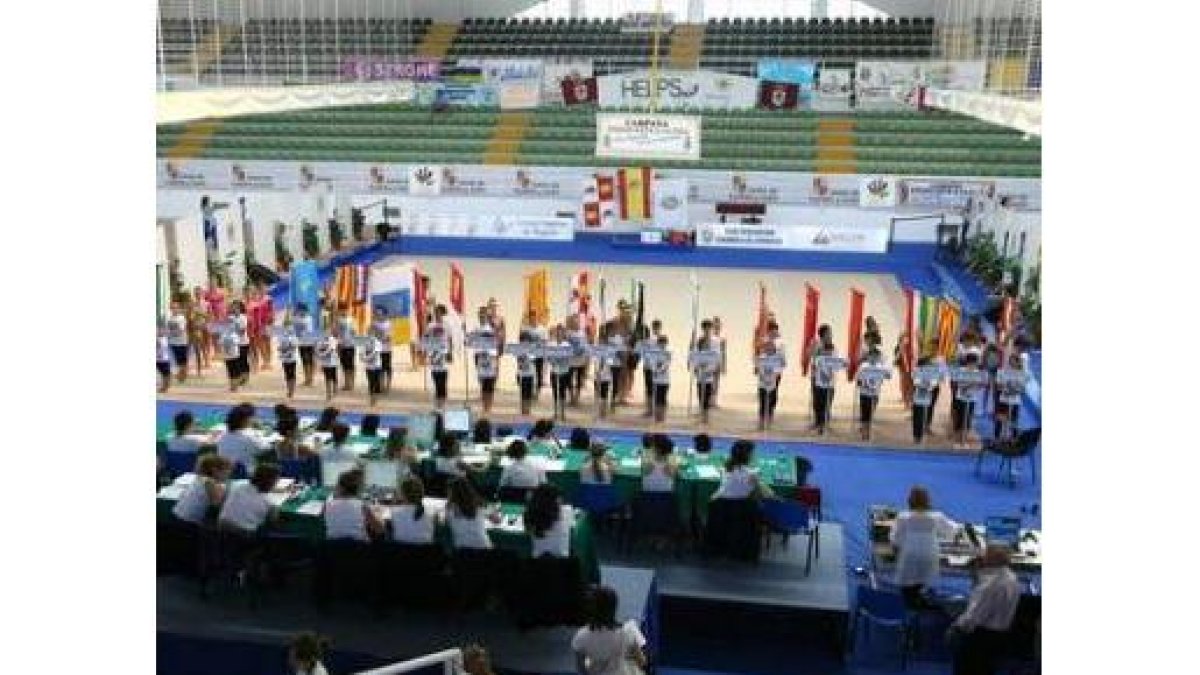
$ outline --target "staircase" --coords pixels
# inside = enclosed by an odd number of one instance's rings
[[[684,24],[675,27],[671,35],[669,62],[670,67],[676,69],[695,69],[699,67],[700,58],[703,48],[705,32],[705,24]]]
[[[172,159],[184,159],[196,157],[202,154],[212,136],[221,125],[220,120],[203,120],[187,123],[184,128],[184,132],[180,135],[176,143],[166,151],[166,157]]]
[[[818,120],[815,140],[816,150],[815,168],[818,173],[837,174],[852,174],[857,172],[854,129],[856,124],[852,118],[835,118]]]
[[[533,120],[533,114],[528,112],[505,112],[500,114],[494,131],[483,153],[483,165],[510,165],[514,164],[521,144],[530,127]]]
[[[433,23],[429,28],[422,41],[417,47],[416,52],[417,56],[441,59],[445,57],[457,36],[459,28],[458,23]]]

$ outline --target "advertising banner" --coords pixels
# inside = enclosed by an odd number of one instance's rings
[[[236,190],[268,191],[281,190],[289,190],[295,188],[294,178],[287,169],[286,165],[269,162],[257,162],[237,161],[229,164],[230,188]]]
[[[811,191],[809,195],[809,204],[816,206],[858,206],[860,199],[859,194],[861,187],[857,176],[847,175],[829,174],[831,175],[814,175],[811,180]]]
[[[564,103],[564,91],[562,85],[563,80],[586,80],[594,76],[594,68],[592,59],[582,58],[565,58],[560,60],[544,63],[543,68],[542,90],[541,97],[543,104],[555,105]],[[584,97],[585,101],[590,97]]]
[[[916,107],[917,101],[918,89],[922,83],[922,64],[914,61],[859,61],[856,67],[855,80],[856,108],[866,110],[892,110]]]
[[[665,33],[670,31],[674,25],[674,14],[670,12],[665,12],[661,14],[654,12],[628,12],[620,18],[620,32],[641,33],[647,33],[652,32],[659,28]]]
[[[964,209],[973,197],[978,198],[995,194],[995,183],[990,181],[977,181],[946,179],[907,179],[899,181],[898,192],[898,201],[901,205],[917,207],[927,207],[937,209]]]
[[[814,61],[805,59],[760,59],[758,63],[758,78],[765,81],[795,84],[807,89],[812,90],[815,80],[816,65]]]
[[[342,59],[340,71],[342,79],[360,81],[387,81],[406,80],[422,82],[438,81],[441,75],[441,64],[438,58],[391,58],[367,56],[351,56]]]
[[[986,82],[987,69],[985,60],[961,60],[957,61],[935,61],[927,63],[922,66],[923,81],[927,86],[940,89],[979,91],[983,90]]]
[[[601,157],[652,159],[700,160],[701,120],[699,116],[676,115],[597,113],[596,117],[597,129],[596,155]]]
[[[489,85],[440,84],[435,91],[433,104],[441,106],[462,107],[494,107],[498,105],[499,99],[496,87]]]
[[[759,87],[757,78],[707,71],[664,70],[659,72],[657,81],[658,105],[662,108],[693,108],[748,109],[756,106]],[[601,106],[632,108],[649,107],[651,100],[651,74],[647,69],[598,77],[599,101]]]
[[[541,80],[518,80],[498,83],[499,103],[502,110],[520,110],[533,109],[539,106],[541,91]]]
[[[886,253],[890,239],[890,223],[882,223],[876,226],[854,226],[775,224],[704,223],[697,226],[696,245],[703,247],[716,247],[835,252]]]
[[[860,179],[859,206],[865,208],[894,207],[898,200],[898,191],[896,178],[892,176],[862,176]]]
[[[654,225],[660,229],[683,230],[690,230],[690,222],[688,214],[688,180],[676,178],[655,180],[652,184],[653,205],[652,212]]]
[[[407,214],[401,225],[403,235],[461,238],[484,238],[549,241],[571,241],[574,236],[575,222],[573,218],[522,216],[505,216],[422,212]]]
[[[443,172],[441,167],[437,165],[411,165],[409,169],[408,180],[409,194],[415,196],[438,196],[441,192]]]
[[[215,175],[213,163],[201,160],[165,159],[160,158],[157,164],[157,183],[159,188],[194,189],[204,189],[214,187],[219,181]]]
[[[813,108],[822,111],[846,111],[850,109],[850,98],[852,91],[852,79],[853,71],[848,68],[832,68],[822,67],[818,76],[818,81],[813,99]]]

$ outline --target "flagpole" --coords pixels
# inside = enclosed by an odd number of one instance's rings
[[[697,322],[699,311],[699,284],[695,274],[695,270],[691,270],[690,277],[692,289],[692,326],[688,349],[689,355],[697,349]],[[690,417],[692,410],[692,400],[695,378],[695,371],[688,362],[689,382],[687,396],[687,415]]]

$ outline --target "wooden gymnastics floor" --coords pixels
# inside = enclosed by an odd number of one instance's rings
[[[950,449],[948,392],[938,401],[934,430],[937,436],[921,446],[912,445],[910,417],[901,402],[897,376],[885,384],[875,418],[871,443],[862,443],[853,418],[853,388],[840,373],[833,407],[832,430],[821,437],[808,430],[812,421],[809,385],[799,366],[805,281],[816,284],[822,291],[820,322],[832,325],[839,353],[846,353],[849,290],[856,287],[866,293],[866,315],[875,317],[882,331],[887,362],[903,321],[902,293],[892,275],[762,270],[696,269],[701,286],[700,317],[721,316],[728,347],[728,371],[723,378],[718,409],[712,411],[707,427],[701,427],[693,394],[692,415],[687,415],[688,381],[684,355],[691,330],[690,269],[682,267],[605,265],[511,260],[423,257],[415,261],[429,277],[438,302],[446,302],[450,261],[458,262],[464,271],[469,326],[475,326],[474,309],[494,296],[507,320],[510,339],[515,339],[523,303],[523,275],[538,267],[547,267],[551,281],[551,313],[557,322],[565,311],[571,275],[583,269],[608,279],[608,305],[614,308],[618,297],[628,297],[632,278],[645,281],[646,321],[661,318],[675,354],[667,418],[660,426],[645,417],[640,372],[629,404],[604,421],[596,420],[590,380],[585,383],[581,406],[568,409],[566,425],[692,433],[702,431],[753,438],[945,451]],[[757,393],[750,354],[760,281],[767,285],[768,303],[780,325],[789,365],[783,376],[774,428],[763,434],[756,430]],[[173,385],[165,398],[211,403],[250,401],[265,405],[285,400],[280,365],[253,374],[248,385],[235,394],[229,393],[223,363],[217,361],[200,378]],[[407,413],[428,410],[432,402],[432,389],[423,387],[424,372],[411,369],[408,348],[400,345],[394,355],[396,371],[392,392],[380,398],[374,412]],[[503,360],[492,421],[521,422],[512,360]],[[479,391],[472,371],[468,398],[462,358],[456,358],[450,373],[450,405],[466,405],[479,412]],[[360,370],[354,392],[339,391],[332,403],[341,409],[368,412],[365,376]],[[324,407],[324,389],[318,372],[313,388],[298,387],[293,406]],[[553,410],[548,386],[535,404],[532,417],[549,417]],[[593,280],[593,299],[599,295]]]

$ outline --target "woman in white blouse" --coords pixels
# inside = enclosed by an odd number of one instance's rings
[[[269,520],[274,520],[277,516],[277,510],[268,503],[266,495],[273,490],[280,476],[279,467],[273,464],[259,464],[255,469],[249,481],[235,486],[230,490],[221,508],[218,521],[221,526],[246,534],[253,534]]]
[[[174,434],[167,442],[167,451],[174,453],[197,453],[202,446],[210,442],[210,437],[198,431],[195,427],[195,417],[190,411],[184,410],[176,414],[173,421]]]
[[[597,441],[592,441],[589,451],[589,459],[580,469],[580,482],[586,484],[611,484],[616,468],[616,463],[608,453],[605,445]]]
[[[730,457],[726,462],[725,469],[718,490],[713,494],[713,499],[745,499],[753,497],[767,497],[772,495],[770,489],[761,483],[758,476],[751,469],[754,447],[752,442],[740,438],[731,446]]]
[[[384,532],[383,524],[371,509],[360,497],[364,476],[362,469],[353,469],[339,476],[334,494],[327,500],[324,511],[324,518],[327,540],[345,539],[366,542]]]
[[[525,526],[532,539],[531,557],[536,558],[546,555],[557,557],[568,557],[570,553],[570,534],[574,519],[574,510],[571,506],[563,504],[558,488],[551,484],[542,484],[537,487],[530,496],[529,504],[524,515]]]
[[[203,524],[209,509],[221,505],[225,497],[226,490],[225,483],[228,479],[233,464],[223,456],[212,454],[205,454],[198,459],[195,471],[195,480],[185,488],[172,512],[177,519],[196,525]]]
[[[576,657],[576,672],[582,675],[638,675],[646,669],[647,661],[643,649],[647,641],[634,621],[617,624],[616,615],[618,601],[616,591],[602,585],[594,590],[589,605],[587,624],[576,633],[571,644]]]
[[[226,430],[217,443],[218,454],[226,458],[235,465],[240,465],[247,473],[254,466],[256,456],[270,449],[270,445],[264,437],[251,426],[255,415],[255,410],[253,404],[245,403],[233,407],[226,416]]]
[[[423,500],[425,495],[423,484],[417,476],[409,476],[400,485],[402,503],[391,510],[391,520],[392,536],[395,541],[410,544],[429,544],[433,542],[435,525],[433,513],[423,505]]]
[[[678,474],[678,459],[672,454],[674,445],[670,438],[661,434],[656,434],[653,439],[653,452],[647,457],[643,457],[642,472],[642,492],[673,492],[675,479]]]
[[[527,457],[528,449],[526,442],[518,439],[511,442],[506,453],[512,462],[502,470],[500,481],[500,487],[510,487],[522,489],[533,489],[546,482],[545,472]]]
[[[900,586],[907,604],[917,609],[923,605],[923,590],[936,581],[939,571],[939,540],[949,539],[961,532],[961,526],[932,508],[928,490],[920,486],[913,486],[908,497],[908,510],[898,514],[890,538],[897,551],[897,561],[895,583]]]
[[[452,478],[448,485],[448,496],[444,518],[451,532],[454,549],[492,549],[492,543],[488,535],[486,519],[481,498],[465,478]]]

